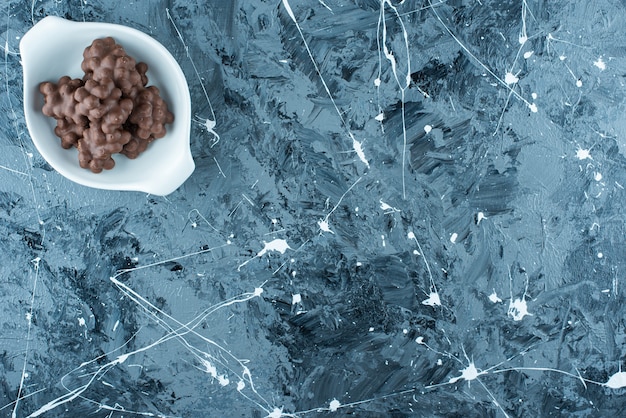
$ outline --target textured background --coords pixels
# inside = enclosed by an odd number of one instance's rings
[[[428,1],[340,0],[168,1],[2,1],[2,46],[4,51],[0,103],[0,415],[62,417],[347,416],[571,416],[584,417],[626,414],[625,277],[626,101],[626,1],[452,0],[431,5]],[[165,45],[181,64],[189,83],[194,117],[191,144],[197,170],[179,190],[166,197],[91,189],[71,183],[52,170],[35,149],[24,124],[19,39],[32,25],[47,15],[124,24],[146,32]]]

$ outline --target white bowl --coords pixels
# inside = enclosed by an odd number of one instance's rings
[[[57,172],[76,183],[100,189],[141,191],[157,195],[166,195],[174,191],[191,175],[195,167],[190,151],[191,103],[188,86],[184,75],[178,63],[164,46],[143,32],[117,24],[74,22],[56,17],[47,17],[39,22],[24,35],[20,43],[20,49],[24,78],[24,107],[26,123],[32,139],[39,152]],[[81,64],[83,51],[95,39],[111,36],[138,62],[147,62],[149,85],[156,85],[175,117],[173,124],[166,125],[167,133],[165,137],[153,141],[146,151],[133,160],[119,154],[114,155],[115,167],[97,174],[80,167],[78,161],[78,151],[74,148],[67,151],[61,147],[60,139],[53,133],[57,121],[42,114],[43,96],[39,91],[39,83],[46,81],[57,82],[60,77],[67,75],[73,78],[82,78]]]

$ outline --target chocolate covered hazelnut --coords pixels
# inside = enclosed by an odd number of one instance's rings
[[[69,118],[75,123],[81,125],[87,123],[87,118],[75,109],[80,104],[75,98],[75,92],[83,85],[83,81],[79,79],[72,79],[68,76],[64,76],[59,79],[57,83],[47,82],[41,83],[39,87],[40,92],[44,95],[44,99],[45,103],[42,109],[44,115],[58,119]]]
[[[84,130],[88,127],[87,124],[83,125],[74,123],[74,122],[65,118],[57,119],[57,125],[54,131],[57,136],[61,139],[61,144],[64,149],[69,149],[73,147],[77,146],[79,139],[83,137]]]
[[[136,92],[138,88],[144,86],[142,74],[138,70],[136,61],[131,57],[127,55],[123,47],[115,42],[115,40],[111,37],[101,39],[97,39],[88,47],[84,51],[83,55],[84,59],[81,65],[87,79],[92,79],[98,82],[107,79],[112,79],[125,95],[131,95]]]
[[[104,133],[101,121],[92,121],[88,129],[83,132],[83,137],[78,140],[79,160],[81,168],[89,168],[92,172],[96,173],[100,172],[104,169],[112,169],[115,164],[112,155],[121,152],[124,145],[130,141],[132,135],[127,131],[120,129],[116,130],[110,133]]]
[[[152,142],[153,138],[142,139],[136,136],[132,136],[130,141],[124,146],[121,152],[123,154],[130,159],[135,159],[143,152],[147,149],[148,145]]]
[[[161,138],[166,134],[164,124],[173,122],[174,118],[173,114],[169,111],[166,104],[160,96],[158,88],[151,86],[142,91],[135,100],[135,107],[130,116],[129,121],[137,126],[135,135],[143,139],[147,139],[153,137],[154,139]]]

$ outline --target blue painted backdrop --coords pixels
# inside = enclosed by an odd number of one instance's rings
[[[620,416],[626,406],[624,287],[625,273],[626,101],[626,5],[619,1],[388,1],[384,0],[178,1],[3,1],[0,114],[0,415],[4,416],[97,417],[317,416],[410,417]],[[34,148],[24,122],[19,39],[34,23],[51,14],[73,20],[118,23],[142,30],[164,44],[179,62],[188,79],[194,114],[191,145],[197,169],[183,186],[167,197],[90,189],[71,183],[52,170]]]

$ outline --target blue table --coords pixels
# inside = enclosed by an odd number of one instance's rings
[[[430,416],[616,416],[625,409],[624,320],[626,129],[624,91],[626,24],[624,7],[617,2],[385,1],[230,1],[34,1],[3,4],[3,62],[0,102],[0,410],[1,416],[94,417],[147,416],[186,417],[235,416]],[[192,97],[192,151],[197,169],[178,190],[166,197],[92,189],[69,182],[53,170],[34,148],[24,122],[19,39],[35,23],[48,15],[128,25],[150,35],[168,47],[186,74]]]

